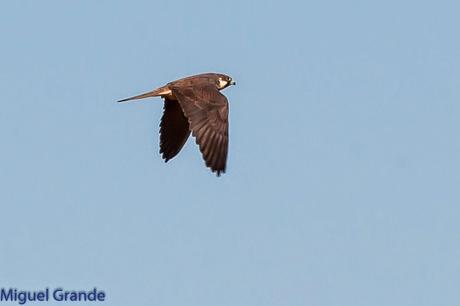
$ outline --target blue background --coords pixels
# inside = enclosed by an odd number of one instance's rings
[[[460,42],[458,38],[460,4],[455,1],[188,1],[4,1],[0,7],[0,149],[0,233],[0,285],[28,289],[61,286],[72,290],[98,288],[107,291],[107,305],[215,306],[322,305],[379,306],[459,305],[460,295],[460,195],[459,191],[460,167]],[[138,94],[183,76],[210,71],[228,73],[238,84],[223,91],[230,101],[230,148],[227,173],[218,179],[205,167],[194,141],[189,140],[182,152],[166,165],[158,154],[158,126],[162,111],[161,98],[119,105],[115,100]]]

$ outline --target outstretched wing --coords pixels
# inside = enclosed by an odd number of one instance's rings
[[[185,143],[190,134],[189,124],[187,119],[184,115],[182,108],[176,100],[165,99],[164,104],[164,110],[160,125],[160,153],[162,153],[162,157],[166,162],[178,154]]]
[[[184,87],[172,87],[172,94],[177,98],[188,120],[192,134],[195,138],[207,166],[218,175],[225,172],[228,149],[228,102],[226,97],[218,91],[215,86],[206,84],[202,86]]]

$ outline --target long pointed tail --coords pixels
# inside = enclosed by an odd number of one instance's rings
[[[158,89],[155,89],[155,90],[145,93],[135,96],[127,98],[120,100],[116,101],[119,102],[124,102],[132,100],[143,99],[143,98],[159,96],[158,91]]]

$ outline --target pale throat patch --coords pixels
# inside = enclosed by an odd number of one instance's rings
[[[225,87],[228,83],[227,81],[220,78],[219,77],[219,82],[218,86],[220,90],[221,89]]]

